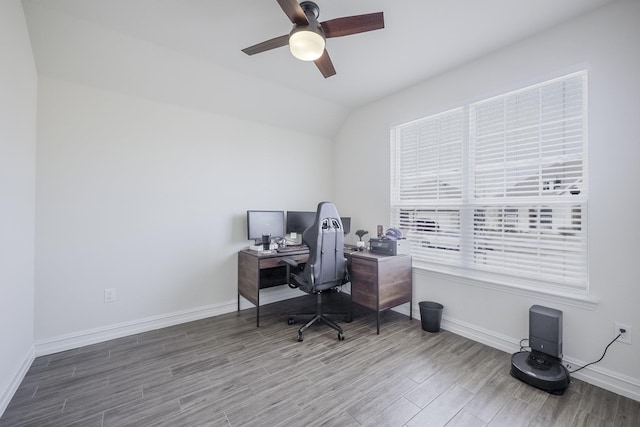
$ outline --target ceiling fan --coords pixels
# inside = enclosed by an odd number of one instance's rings
[[[338,18],[318,23],[319,9],[317,4],[311,1],[302,1],[299,5],[296,0],[277,0],[281,8],[294,25],[289,34],[283,35],[246,48],[241,50],[248,55],[252,55],[284,46],[288,44],[292,53],[296,58],[307,61],[313,61],[322,74],[326,78],[336,74],[332,61],[325,47],[325,39],[355,34],[384,28],[383,12],[374,13]]]

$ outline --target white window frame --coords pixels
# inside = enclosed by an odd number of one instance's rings
[[[588,296],[587,211],[588,192],[587,149],[587,71],[580,71],[391,128],[391,224],[403,231],[408,240],[415,267],[475,280],[560,295]]]

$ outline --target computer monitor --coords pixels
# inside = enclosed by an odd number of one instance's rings
[[[286,226],[286,234],[294,233],[301,234],[309,227],[315,222],[316,211],[287,211]]]
[[[314,223],[316,214],[314,211],[287,211],[286,228],[286,234],[295,233],[300,234]],[[343,227],[344,234],[347,235],[350,231],[351,217],[341,217],[341,220]]]
[[[262,241],[262,236],[267,234],[271,236],[271,238],[280,238],[285,236],[285,215],[284,211],[247,210],[247,224],[248,240],[256,240],[256,244],[260,244]]]
[[[341,220],[343,227],[344,234],[345,236],[350,233],[351,217],[341,217]]]

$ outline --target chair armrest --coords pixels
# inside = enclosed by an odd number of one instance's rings
[[[298,262],[295,260],[291,258],[283,258],[280,260],[286,264],[286,274],[287,284],[290,288],[295,289],[299,287],[295,284],[291,282],[291,268],[298,268],[299,266]]]
[[[291,258],[282,258],[281,261],[287,264],[288,267],[292,267],[296,268],[299,266],[298,262]]]

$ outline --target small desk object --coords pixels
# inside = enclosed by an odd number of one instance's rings
[[[380,312],[405,303],[410,302],[409,317],[412,320],[412,256],[407,254],[391,256],[373,253],[366,251],[350,252],[351,263],[350,272],[352,302],[376,311],[376,325],[377,335],[380,331]]]
[[[238,311],[240,311],[240,296],[244,297],[256,306],[256,326],[259,326],[260,296],[260,289],[281,285],[287,283],[286,271],[286,267],[281,258],[290,258],[301,264],[306,262],[308,258],[308,247],[298,250],[279,253],[276,251],[262,252],[246,249],[239,251],[238,256]]]

